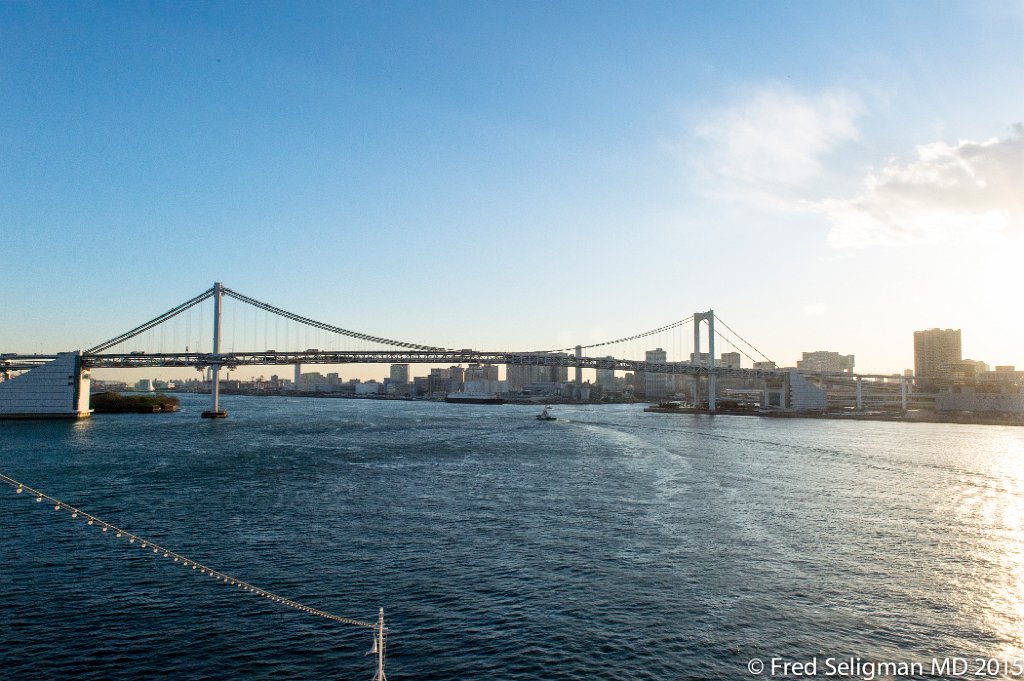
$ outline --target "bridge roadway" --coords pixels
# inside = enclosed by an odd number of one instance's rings
[[[395,363],[459,364],[472,362],[502,364],[577,367],[575,355],[531,352],[486,352],[467,350],[440,350],[434,351],[406,351],[340,352],[316,351],[286,352],[266,351],[223,353],[219,355],[221,367],[290,365],[299,364]],[[141,368],[182,367],[205,368],[213,365],[217,356],[211,353],[123,353],[83,354],[82,366],[88,368]],[[696,367],[683,363],[649,363],[645,361],[586,357],[580,357],[581,368],[707,376],[708,367]],[[57,355],[26,355],[7,353],[0,356],[0,371],[27,371],[55,359]],[[798,369],[799,374],[811,379],[850,382],[860,379],[892,381],[906,379],[898,374],[825,373]],[[717,377],[761,378],[781,378],[788,370],[734,369],[717,366],[715,372]]]
[[[395,364],[411,363],[426,364],[443,364],[486,363],[512,365],[555,366],[590,369],[608,369],[618,371],[708,376],[708,367],[676,362],[659,363],[602,357],[577,357],[573,355],[526,352],[489,352],[464,349],[460,350],[414,351],[313,351],[291,352],[262,351],[219,353],[144,353],[82,355],[82,366],[93,369],[179,367],[205,368],[216,365],[228,369],[244,366],[263,366],[309,364],[355,364],[372,363]],[[781,377],[786,372],[778,370],[735,369],[716,366],[715,373],[718,377],[763,378]],[[23,356],[16,359],[28,359],[33,356]]]

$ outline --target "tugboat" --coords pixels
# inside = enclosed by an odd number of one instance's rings
[[[550,413],[550,406],[545,406],[540,414],[535,416],[536,420],[541,421],[554,421],[558,418],[553,416]]]

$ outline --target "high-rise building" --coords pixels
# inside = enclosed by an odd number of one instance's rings
[[[950,365],[962,359],[961,329],[932,329],[914,332],[914,359],[915,381],[919,389],[936,389],[948,382],[950,377]]]
[[[452,391],[458,391],[462,389],[465,379],[466,370],[459,366],[455,366],[453,365],[447,370],[450,381],[450,387]]]
[[[441,393],[445,393],[458,391],[459,387],[452,388],[451,373],[449,369],[437,368],[431,368],[428,377],[428,391],[430,394]]]
[[[547,370],[541,373],[542,380],[555,384],[568,382],[569,368],[566,366],[550,366],[544,368]],[[555,357],[562,358],[570,357],[568,353],[548,353]]]
[[[647,399],[668,396],[674,386],[671,375],[663,373],[643,372],[643,386]],[[645,352],[645,361],[654,364],[665,364],[667,361],[667,352],[661,348]]]
[[[612,369],[596,369],[596,382],[603,387],[608,388],[613,388],[615,385],[615,371]],[[607,356],[606,359],[613,360],[613,356]]]
[[[542,364],[511,364],[506,365],[506,378],[509,390],[517,391],[531,385],[552,385],[566,382],[568,378],[568,368],[563,366],[554,366]],[[535,353],[539,356],[546,357],[566,357],[565,353]]]
[[[498,366],[493,364],[487,364],[471,363],[466,367],[464,381],[491,380],[498,381]]]
[[[520,391],[526,386],[536,382],[534,379],[536,374],[537,367],[532,365],[518,364],[508,364],[506,367],[506,377],[509,389],[515,391]]]
[[[410,364],[394,364],[390,366],[390,376],[391,382],[404,385],[409,383],[409,374]]]

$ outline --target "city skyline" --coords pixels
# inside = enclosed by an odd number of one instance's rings
[[[568,3],[545,7],[437,5],[367,7],[312,3],[287,8],[269,3],[174,6],[5,4],[0,9],[0,82],[3,86],[0,226],[9,255],[0,273],[5,310],[0,352],[49,352],[84,348],[132,327],[218,281],[306,316],[360,331],[447,347],[538,349],[604,341],[712,308],[782,367],[817,349],[855,355],[858,373],[898,373],[914,365],[912,332],[939,327],[963,329],[963,356],[997,365],[1024,365],[1024,321],[1011,308],[1024,223],[1024,113],[1024,10],[1019,3],[765,5],[735,2],[710,5],[654,3],[641,7]]]

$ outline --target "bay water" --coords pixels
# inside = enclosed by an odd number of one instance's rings
[[[0,472],[127,530],[248,583],[337,615],[372,621],[383,606],[389,631],[388,679],[707,679],[824,677],[826,659],[931,665],[933,658],[1024,660],[1024,430],[1011,427],[650,414],[637,405],[555,406],[556,422],[536,422],[537,407],[364,400],[226,396],[224,422],[199,419],[209,397],[185,394],[178,414],[98,415],[81,422],[0,422]],[[75,679],[371,679],[371,631],[309,615],[211,579],[112,536],[0,485],[0,678]],[[819,664],[812,670],[771,673],[771,660]],[[1019,678],[1012,667],[988,668],[988,678]],[[869,678],[864,666],[847,678]]]

